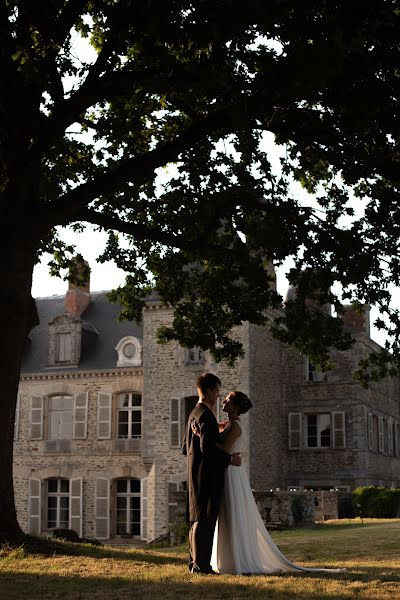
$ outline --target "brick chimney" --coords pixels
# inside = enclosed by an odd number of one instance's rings
[[[342,316],[344,328],[348,331],[353,334],[364,334],[370,337],[370,308],[367,304],[362,307],[363,311],[362,313],[356,311],[352,305],[343,305],[344,312]]]
[[[68,278],[69,282],[69,288],[65,297],[65,312],[71,316],[77,318],[81,316],[88,306],[90,302],[90,268],[88,262],[84,260],[81,255],[77,255],[73,260],[70,269],[70,273]]]

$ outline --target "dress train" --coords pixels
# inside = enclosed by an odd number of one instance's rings
[[[225,472],[225,483],[217,525],[215,530],[211,562],[213,570],[220,573],[243,574],[268,574],[286,572],[316,572],[339,573],[344,569],[307,568],[296,565],[287,559],[280,551],[271,538],[263,522],[251,490],[245,467],[229,466]],[[232,452],[240,452],[241,435],[236,442]]]

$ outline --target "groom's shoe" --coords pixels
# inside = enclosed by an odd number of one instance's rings
[[[219,575],[219,573],[212,570],[212,569],[204,571],[199,569],[200,568],[193,567],[191,567],[193,568],[189,571],[194,574],[213,575]]]

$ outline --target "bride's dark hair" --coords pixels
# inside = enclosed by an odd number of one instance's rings
[[[247,396],[247,395],[242,392],[238,391],[233,391],[232,393],[231,391],[231,396],[235,404],[238,408],[239,410],[239,414],[245,414],[252,406],[252,404],[250,400]]]

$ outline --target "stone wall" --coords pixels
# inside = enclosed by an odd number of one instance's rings
[[[116,394],[123,391],[142,391],[142,370],[126,369],[111,372],[65,373],[21,377],[19,390],[20,399],[18,437],[14,445],[14,464],[15,498],[18,517],[21,526],[25,531],[29,530],[28,506],[29,502],[29,478],[37,479],[44,483],[48,478],[83,479],[82,503],[83,515],[83,536],[88,537],[95,537],[95,482],[97,478],[105,478],[112,482],[119,478],[149,479],[149,488],[152,480],[149,468],[141,456],[140,448],[135,452],[127,452],[115,449],[115,406],[112,407],[112,430],[110,439],[97,439],[98,393],[108,393],[114,399]],[[63,451],[49,451],[46,432],[48,416],[46,405],[48,398],[52,395],[65,395],[76,396],[84,393],[88,393],[87,428],[86,439],[65,440],[67,443]],[[43,430],[43,439],[30,440],[30,396],[43,397],[44,401]],[[41,531],[45,532],[46,515],[44,502],[42,502],[42,524]],[[111,519],[111,530],[115,529]],[[154,512],[154,506],[148,509]]]
[[[303,415],[339,411],[345,411],[346,448],[304,448],[289,450],[288,441],[282,454],[283,476],[280,486],[285,488],[299,487],[335,489],[339,487],[351,490],[361,485],[382,485],[395,488],[400,482],[400,458],[399,437],[397,450],[379,452],[377,448],[370,450],[368,438],[369,433],[368,414],[372,413],[399,424],[399,393],[397,380],[385,380],[377,384],[373,384],[366,390],[353,380],[351,374],[359,359],[365,356],[370,349],[366,341],[359,340],[351,351],[336,353],[332,356],[336,366],[326,375],[326,382],[307,382],[305,376],[306,360],[291,350],[287,350],[284,362],[286,371],[284,396],[286,428],[288,427],[288,413],[300,411]]]

